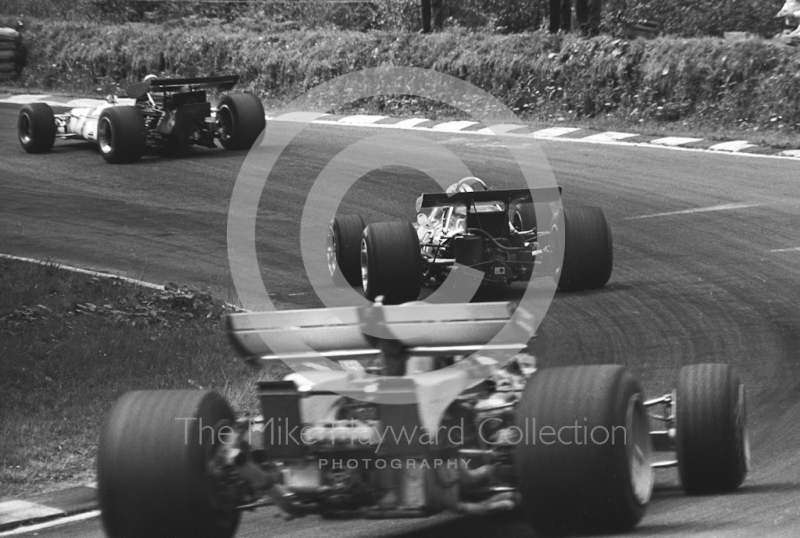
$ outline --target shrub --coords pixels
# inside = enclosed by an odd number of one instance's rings
[[[581,117],[595,117],[610,114],[636,121],[643,119],[785,126],[796,129],[800,123],[800,57],[791,49],[761,39],[728,41],[711,38],[638,40],[630,42],[605,36],[593,39],[553,36],[539,32],[503,36],[459,30],[428,36],[399,32],[289,31],[277,33],[260,33],[256,23],[226,24],[219,20],[185,19],[159,25],[137,24],[108,25],[63,22],[32,25],[27,40],[31,48],[25,84],[86,91],[114,82],[123,84],[141,79],[146,74],[197,76],[234,72],[240,74],[242,87],[256,92],[272,106],[284,104],[315,85],[351,71],[383,65],[412,66],[432,69],[461,78],[493,94],[508,105],[533,118],[545,118],[566,113]],[[396,113],[411,113],[415,110],[400,110],[406,101],[394,98],[372,103]]]
[[[417,32],[420,28],[420,0],[374,0],[370,2],[345,3],[322,0],[314,2],[203,2],[132,0],[5,0],[1,9],[8,15],[90,22],[164,22],[186,17],[215,18],[228,22],[245,18],[257,22],[263,31],[294,29],[334,29],[358,31],[382,30]],[[646,19],[658,22],[663,33],[685,37],[704,36],[718,36],[727,31],[744,31],[770,38],[782,29],[782,22],[773,18],[783,1],[737,0],[606,0],[603,5],[604,28],[606,33],[620,35],[623,19],[633,20]],[[447,25],[503,33],[529,31],[541,28],[548,16],[549,0],[444,0]]]

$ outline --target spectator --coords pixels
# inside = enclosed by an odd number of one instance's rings
[[[592,37],[599,35],[600,30],[602,0],[575,0],[575,14],[580,29],[583,35]],[[549,31],[556,34],[559,30],[564,33],[570,32],[571,26],[571,0],[550,0],[550,18]]]
[[[444,0],[421,0],[422,33],[431,33],[431,21],[433,21],[433,27],[436,31],[440,31],[443,29],[444,21]]]
[[[571,20],[571,0],[550,0],[550,20],[549,29],[550,33],[556,33],[560,30],[564,33],[570,32]]]

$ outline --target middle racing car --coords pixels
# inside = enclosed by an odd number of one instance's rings
[[[453,270],[467,268],[484,283],[506,284],[529,281],[532,277],[547,276],[555,278],[561,291],[573,291],[602,288],[609,281],[613,266],[613,247],[611,229],[600,207],[561,207],[559,189],[489,189],[480,178],[467,177],[452,185],[444,192],[424,194],[417,199],[417,222],[385,222],[366,225],[361,215],[337,215],[330,224],[327,241],[328,266],[331,276],[337,284],[361,288],[369,301],[381,295],[388,305],[417,300],[423,286],[441,285]],[[543,214],[537,223],[537,211]]]

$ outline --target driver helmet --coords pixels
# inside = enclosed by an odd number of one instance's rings
[[[479,185],[482,190],[486,190],[485,183],[479,178],[472,176],[468,176],[449,186],[446,190],[446,194],[452,194],[458,192],[474,192],[473,185]]]

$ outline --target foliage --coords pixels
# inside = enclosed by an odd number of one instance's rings
[[[510,33],[536,29],[540,26],[546,16],[547,0],[462,0],[457,2],[445,0],[446,11],[452,24],[474,29],[484,28],[502,33]]]
[[[799,130],[800,122],[800,58],[794,49],[761,39],[739,40],[662,38],[630,41],[603,36],[589,39],[536,32],[503,36],[460,30],[427,36],[400,32],[289,31],[264,34],[253,21],[230,24],[210,19],[184,19],[160,25],[142,24],[105,25],[82,23],[39,23],[29,28],[30,59],[23,83],[47,89],[92,90],[110,82],[125,83],[140,80],[146,74],[196,76],[238,72],[242,88],[257,92],[270,106],[279,107],[314,86],[352,71],[384,65],[413,66],[432,69],[461,78],[493,94],[518,112],[532,119],[553,119],[561,116],[594,118],[612,115],[633,123],[647,121],[719,124]],[[377,106],[395,115],[419,112],[411,100],[394,97],[378,100]]]
[[[161,23],[188,17],[219,19],[228,23],[243,19],[256,22],[263,31],[279,31],[289,29],[334,29],[358,31],[382,30],[417,32],[420,28],[420,0],[375,0],[367,2],[334,2],[323,0],[304,2],[220,2],[152,0],[3,0],[0,16],[45,18],[89,22],[123,23],[128,22],[150,22]],[[651,20],[658,23],[663,34],[688,37],[697,36],[720,36],[727,31],[744,31],[770,38],[781,30],[783,22],[773,18],[782,5],[782,0],[674,0],[667,2],[660,0],[604,0],[603,5],[604,31],[611,35],[621,36],[623,21]],[[541,28],[549,15],[549,0],[444,0],[447,26],[486,30],[501,33],[529,31]]]
[[[35,490],[59,483],[70,485],[93,480],[98,428],[113,402],[125,391],[141,389],[206,388],[219,390],[239,412],[255,411],[254,375],[232,352],[226,341],[221,316],[231,308],[198,289],[170,285],[163,292],[146,289],[116,280],[67,272],[54,265],[43,266],[18,261],[0,260],[0,497],[32,494]],[[264,370],[264,379],[278,374],[273,370]]]
[[[609,28],[615,28],[617,16],[633,21],[640,20],[649,20],[658,23],[662,34],[688,37],[703,36],[722,36],[724,32],[747,32],[765,37],[771,37],[782,29],[783,22],[774,18],[782,4],[782,0],[765,1],[759,0],[673,0],[666,2],[659,0],[610,0],[604,5],[606,21]]]

